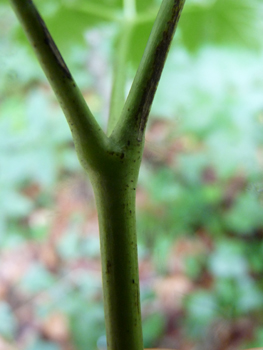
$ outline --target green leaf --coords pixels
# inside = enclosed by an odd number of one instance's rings
[[[222,44],[226,43],[233,44],[239,44],[251,47],[257,47],[262,41],[258,34],[260,29],[262,12],[260,8],[258,0],[208,0],[190,3],[188,7],[183,11],[180,23],[181,32],[184,44],[191,50],[197,49],[206,44]]]
[[[142,0],[144,1],[139,0],[135,0],[136,2],[136,9],[138,13],[145,12],[155,9],[156,10],[160,4],[160,0],[159,3],[156,3],[156,1],[150,0]]]
[[[47,26],[57,45],[63,54],[70,51],[72,46],[85,45],[85,40],[84,33],[89,27],[93,27],[98,24],[98,20],[92,16],[81,11],[78,11],[73,8],[68,8],[61,6],[59,10],[51,16],[45,18]]]
[[[247,277],[248,278],[242,278],[242,280],[240,280],[239,293],[238,298],[239,296],[238,305],[238,310],[242,313],[247,313],[254,310],[258,310],[262,307],[263,301],[262,293],[258,288],[255,282],[251,278]]]
[[[43,291],[43,290],[51,287],[55,283],[55,279],[53,277],[44,267],[39,264],[35,264],[35,265],[31,267],[27,273],[23,278],[21,282],[21,287],[25,289],[30,292],[34,292],[34,293]]]
[[[225,222],[228,229],[241,235],[250,235],[254,229],[262,227],[263,223],[262,211],[262,207],[259,201],[253,193],[246,192],[240,195],[236,201],[235,205],[225,214]]]
[[[121,9],[123,5],[123,0],[89,0],[88,3],[90,4],[94,4],[105,8],[106,9],[113,9],[111,8]],[[70,3],[77,7],[80,4],[84,4],[88,2],[85,0],[65,0],[62,2],[66,3]]]
[[[72,334],[73,341],[76,349],[80,350],[95,349],[97,344],[98,339],[105,333],[103,318],[103,313],[100,306],[94,304],[88,304],[86,299],[80,306],[78,310],[75,310],[74,314],[70,315],[70,326]],[[88,312],[83,312],[83,310],[88,310]]]
[[[128,61],[132,63],[134,67],[138,66],[141,59],[148,40],[153,25],[153,21],[151,21],[147,23],[137,24],[134,26],[129,45],[128,57]]]
[[[10,217],[21,217],[25,216],[30,213],[33,207],[32,203],[29,199],[15,191],[12,187],[11,189],[3,180],[2,185],[3,191],[2,189],[0,201],[1,211],[6,215]]]
[[[216,302],[215,297],[208,292],[208,291],[201,290],[194,293],[194,294],[190,296],[186,299],[187,309],[190,315],[197,320],[202,323],[206,323],[212,319],[213,319],[216,314],[216,312],[215,308]]]
[[[252,343],[250,347],[253,348],[259,346],[259,344],[263,344],[263,330],[261,326],[260,326],[254,331],[255,337],[255,343],[254,341],[252,346]]]
[[[244,256],[240,251],[239,246],[235,242],[231,243],[232,242],[223,241],[225,242],[219,243],[215,251],[211,256],[209,260],[209,268],[213,275],[218,277],[231,278],[229,277],[236,278],[241,278],[247,275],[248,271],[247,261]]]
[[[62,257],[67,260],[74,259],[78,258],[80,255],[80,238],[77,233],[76,227],[72,227],[70,232],[66,232],[63,236],[59,243],[58,249],[61,256]]]
[[[188,335],[196,339],[201,339],[206,332],[208,327],[211,323],[218,315],[218,311],[215,296],[208,292],[203,290],[197,290],[194,294],[190,295],[185,298],[186,314],[185,324]]]
[[[192,280],[196,279],[201,275],[203,266],[204,264],[203,265],[204,260],[203,257],[199,256],[189,256],[184,259],[186,274]]]
[[[148,317],[143,321],[143,330],[144,346],[146,347],[153,346],[156,341],[163,334],[165,325],[165,317],[159,313],[155,313]]]

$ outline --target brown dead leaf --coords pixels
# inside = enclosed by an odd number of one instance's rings
[[[203,170],[202,175],[202,179],[205,184],[212,184],[216,182],[217,180],[217,176],[216,172],[214,168],[210,166],[209,166],[204,169]]]
[[[7,297],[8,289],[8,284],[4,281],[0,280],[0,301],[5,299]]]
[[[41,190],[40,185],[36,183],[32,183],[27,186],[28,187],[23,188],[22,193],[28,197],[34,199],[36,199],[39,194],[40,194]]]
[[[185,272],[185,258],[201,254],[205,254],[207,252],[207,248],[204,243],[201,240],[197,239],[181,238],[174,244],[170,251],[168,259],[168,269],[170,274],[174,274],[183,273]]]
[[[57,312],[50,315],[45,320],[42,326],[42,332],[45,337],[53,341],[59,342],[63,342],[68,340],[69,338],[69,328],[68,321],[67,317],[63,314],[59,312]]]
[[[187,277],[182,274],[173,275],[173,276],[157,279],[154,285],[154,289],[159,299],[163,309],[168,312],[174,311],[179,309],[182,307],[183,297],[187,294],[192,290],[193,286],[191,281]]]
[[[46,242],[40,246],[40,259],[43,263],[50,271],[55,272],[57,269],[59,265],[60,261],[59,257],[56,251],[54,246],[49,242]]]
[[[31,265],[32,262],[35,258],[36,249],[34,244],[24,244],[24,245],[8,250],[2,252],[0,260],[0,279],[8,283],[14,283],[18,281],[25,273]]]

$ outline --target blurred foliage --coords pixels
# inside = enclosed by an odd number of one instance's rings
[[[262,3],[258,0],[188,0],[181,19],[176,42],[180,42],[190,50],[197,50],[202,46],[208,44],[230,44],[248,46],[252,48],[259,48],[262,42],[261,38],[258,34],[262,28]],[[88,2],[84,0],[73,0],[49,1],[37,0],[35,2],[42,14],[62,53],[70,53],[75,46],[85,44],[84,33],[87,28],[106,26],[113,26],[120,28],[123,19],[122,10],[127,11],[125,7],[130,8],[132,2],[119,0],[92,0]],[[160,4],[158,0],[134,0],[137,12],[133,21],[133,34],[130,43],[129,58],[136,67],[141,57]],[[25,37],[19,26],[17,32],[19,38],[24,42]]]
[[[202,338],[215,344],[221,340],[215,334],[220,329],[222,340],[230,346],[254,347],[262,345],[262,272],[263,235],[262,196],[263,90],[262,55],[262,3],[256,0],[188,0],[161,80],[152,110],[139,182],[137,199],[142,308],[143,312],[145,347],[162,346],[187,350]],[[75,155],[70,133],[59,107],[6,0],[0,0],[0,7],[0,168],[0,207],[0,240],[2,249],[0,259],[0,339],[8,349],[45,350],[91,349],[106,350],[101,289],[98,230],[92,194]],[[105,128],[113,62],[127,4],[120,0],[35,0],[92,110]],[[129,80],[138,65],[160,3],[156,0],[136,1],[137,10],[129,45]],[[234,344],[233,334],[240,334]]]

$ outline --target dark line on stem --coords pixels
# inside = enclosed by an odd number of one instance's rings
[[[31,0],[31,6],[32,6],[38,20],[43,30],[45,44],[49,47],[52,52],[54,57],[61,68],[68,78],[72,80],[73,79],[71,74],[64,60],[55,43],[48,29],[47,28],[45,23],[40,14],[35,6]]]
[[[143,136],[149,114],[150,110],[153,100],[163,69],[165,62],[173,37],[182,9],[182,6],[180,6],[180,2],[176,1],[175,0],[172,10],[171,20],[167,22],[167,26],[162,35],[162,39],[156,48],[154,54],[153,53],[154,59],[151,74],[150,73],[145,87],[141,101],[143,102],[139,107],[139,119],[140,121],[138,133],[138,141],[142,141]]]

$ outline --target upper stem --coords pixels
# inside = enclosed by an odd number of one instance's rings
[[[124,137],[129,129],[130,136],[133,135],[138,141],[142,141],[151,106],[164,65],[169,49],[182,9],[184,4],[185,0],[165,0],[162,3],[149,38],[144,54],[138,69],[120,118],[112,136],[117,139]]]
[[[21,22],[67,118],[81,163],[89,174],[94,190],[98,210],[100,231],[103,280],[103,287],[108,350],[143,350],[140,305],[135,210],[135,192],[142,155],[144,139],[144,132],[149,112],[172,38],[185,0],[163,0],[161,7],[152,31],[144,54],[122,113],[120,119],[111,118],[109,129],[109,134],[113,130],[109,139],[102,131],[89,109],[44,23],[31,0],[10,0]],[[126,19],[130,24],[134,21],[135,5],[135,0],[125,0]],[[124,68],[128,41],[120,47],[123,51],[119,59]],[[120,75],[117,90],[125,85],[125,79]],[[123,38],[124,42],[129,35],[130,27],[126,27],[127,32]],[[115,107],[116,113],[111,112],[118,117],[120,107]]]
[[[123,0],[124,2],[124,18],[126,18],[126,21],[129,17],[132,21],[133,20],[136,18],[136,0]]]

